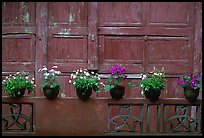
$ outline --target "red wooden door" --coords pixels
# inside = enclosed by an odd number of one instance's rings
[[[120,64],[127,68],[128,73],[133,74],[132,81],[138,84],[139,80],[135,78],[134,74],[147,73],[152,70],[154,66],[158,68],[164,67],[168,78],[167,93],[162,97],[182,97],[182,93],[175,93],[176,82],[174,77],[187,72],[193,72],[195,37],[194,30],[195,32],[194,15],[195,3],[189,2],[183,3],[163,2],[159,3],[125,2],[95,2],[91,3],[81,2],[77,3],[73,2],[45,3],[14,3],[2,3],[4,16],[2,22],[3,29],[2,42],[2,50],[4,51],[2,54],[3,72],[14,72],[20,70],[25,70],[35,75],[37,87],[40,83],[40,76],[36,71],[45,64],[49,66],[58,65],[63,74],[61,81],[63,84],[63,92],[68,96],[76,96],[73,88],[67,83],[71,72],[79,68],[87,68],[91,70],[96,70],[100,73],[108,73],[114,64]],[[140,97],[140,89],[128,90],[125,97]],[[99,96],[108,96],[106,93],[102,92]],[[37,95],[43,94],[38,92]],[[10,12],[12,10],[17,12]]]
[[[145,3],[139,2],[103,2],[98,4],[98,13],[99,59],[99,72],[107,73],[107,70],[110,70],[113,65],[120,64],[127,68],[128,73],[138,74],[143,73],[149,73],[155,67],[159,69],[164,67],[167,77],[167,87],[165,91],[168,93],[162,93],[162,97],[182,97],[184,94],[175,92],[176,85],[176,77],[180,74],[189,72],[193,72],[194,36],[194,14],[195,3],[189,2],[184,3],[176,2],[160,2],[156,3],[152,2]],[[140,92],[134,89],[127,93],[126,92],[126,97],[141,97]]]
[[[25,71],[31,74],[33,78],[35,74],[35,65],[36,61],[35,56],[35,51],[36,49],[35,44],[36,36],[35,38],[36,33],[36,29],[35,14],[36,3],[32,2],[3,2],[2,5],[2,59],[2,75],[3,79],[7,76],[12,74],[16,72],[17,71]],[[6,93],[2,93],[3,96]]]

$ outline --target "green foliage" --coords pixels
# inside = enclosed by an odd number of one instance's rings
[[[147,75],[143,75],[145,76],[142,80],[140,83],[140,87],[144,90],[147,91],[151,88],[158,90],[162,90],[166,87],[165,82],[165,78],[164,80],[165,74],[163,70],[160,70],[162,71],[154,69],[153,74],[151,76],[147,77],[146,76]]]
[[[4,80],[3,80],[2,84],[3,82],[3,88],[5,93],[10,97],[15,97],[17,93],[19,93],[21,89],[25,89],[26,90],[27,88],[29,95],[31,92],[35,92],[34,78],[31,79],[29,75],[25,75],[27,74],[24,72],[17,72],[16,74],[12,75],[11,75]]]

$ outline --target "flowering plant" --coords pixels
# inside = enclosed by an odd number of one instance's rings
[[[117,65],[113,66],[113,67],[111,71],[111,74],[107,81],[109,84],[106,84],[104,88],[105,91],[109,91],[115,87],[116,86],[117,86],[123,82],[127,77],[128,76],[124,73],[126,73],[126,69],[123,67]],[[132,88],[133,86],[134,88],[134,84],[130,83],[132,82],[127,82],[128,87]]]
[[[13,75],[9,75],[11,76],[6,77],[6,79],[2,81],[4,91],[8,96],[13,97],[17,97],[15,96],[20,95],[22,89],[26,90],[26,89],[28,90],[28,94],[32,93],[30,92],[35,92],[35,87],[36,85],[34,83],[34,78],[31,78],[30,75],[26,75],[26,72],[18,72]]]
[[[151,88],[157,90],[162,90],[164,89],[166,85],[165,84],[165,75],[164,68],[161,69],[163,70],[159,70],[155,69],[155,66],[152,72],[149,73],[153,73],[151,75],[147,76],[148,75],[143,75],[142,80],[140,83],[140,87],[144,90],[147,91]]]
[[[187,87],[195,89],[197,89],[201,88],[201,85],[199,80],[200,78],[200,74],[194,74],[196,75],[190,74],[187,74],[183,75],[178,78],[177,79],[177,84],[182,86],[183,88]]]
[[[62,84],[60,84],[59,79],[58,81],[59,77],[58,75],[62,73],[61,72],[54,69],[59,67],[55,66],[53,66],[52,69],[48,70],[46,66],[43,66],[43,68],[41,68],[37,71],[41,73],[42,80],[41,87],[42,88],[44,88],[46,86],[50,86],[50,88],[54,88],[59,85],[60,90],[62,88]]]
[[[87,69],[80,69],[76,71],[73,71],[76,73],[72,74],[71,75],[71,79],[69,81],[70,84],[71,82],[76,89],[81,89],[86,91],[87,90],[91,88],[92,89],[96,92],[100,92],[100,86],[99,84],[100,78],[98,74],[92,71],[89,73]]]

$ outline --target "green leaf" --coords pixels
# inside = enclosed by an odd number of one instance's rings
[[[127,82],[128,87],[132,88],[135,87],[135,84],[131,83],[132,82]]]
[[[107,81],[110,82],[112,82],[114,79],[114,77],[110,76]]]
[[[114,89],[114,85],[106,85],[104,88],[105,91],[110,91],[113,87]]]

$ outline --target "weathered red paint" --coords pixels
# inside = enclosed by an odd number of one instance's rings
[[[100,73],[108,73],[114,64],[120,64],[126,67],[128,73],[135,74],[148,73],[155,67],[160,68],[164,67],[167,74],[167,88],[161,93],[161,98],[183,98],[183,89],[179,87],[177,92],[176,77],[181,74],[195,71],[202,72],[202,40],[202,26],[201,22],[202,12],[202,3],[198,2],[164,2],[158,3],[144,2],[121,2],[82,2],[78,3],[74,2],[65,2],[61,3],[51,2],[34,2],[30,3],[24,2],[2,2],[2,69],[3,73],[8,72],[13,72],[22,70],[30,72],[35,77],[36,89],[36,101],[44,96],[40,87],[41,80],[40,74],[36,71],[44,65],[51,67],[56,64],[63,73],[60,80],[63,85],[62,92],[66,93],[66,97],[76,97],[76,92],[72,85],[68,83],[72,71],[81,68],[87,68],[91,70],[96,70]],[[131,89],[127,88],[124,98],[141,98],[141,89],[137,88]],[[108,97],[111,95],[103,90],[100,94],[93,93],[91,97]],[[138,85],[141,79],[131,77],[131,81]],[[47,103],[43,103],[44,99],[40,103],[44,104],[44,108],[51,107]],[[16,47],[21,44],[21,48]],[[10,74],[3,75],[2,78]],[[38,112],[38,108],[35,108],[36,112]],[[42,133],[46,134],[44,129]],[[63,117],[63,113],[59,115]],[[153,127],[156,124],[152,123]],[[65,134],[65,131],[60,134]]]

